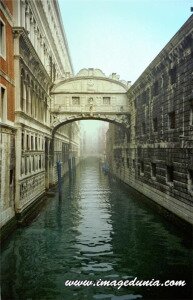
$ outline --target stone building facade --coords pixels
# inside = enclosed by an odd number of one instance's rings
[[[15,98],[13,94],[14,90],[10,90],[13,103],[13,107],[9,114],[10,122],[12,122],[7,130],[11,131],[10,126],[13,125],[15,136],[15,160],[11,159],[11,162],[14,166],[14,172],[12,171],[12,165],[8,167],[10,170],[10,179],[6,178],[2,186],[7,189],[5,183],[10,185],[12,173],[16,174],[14,182],[14,192],[10,193],[14,203],[14,208],[4,224],[16,214],[18,220],[22,222],[24,218],[41,199],[47,189],[57,181],[56,174],[56,163],[57,159],[64,160],[64,149],[70,149],[65,154],[65,160],[67,155],[73,157],[74,154],[78,155],[79,141],[79,133],[78,124],[74,123],[65,127],[61,127],[53,133],[51,125],[53,121],[50,111],[52,100],[50,93],[51,88],[56,80],[60,78],[65,78],[66,74],[73,74],[73,70],[67,42],[60,14],[59,6],[57,1],[16,0],[12,1],[3,1],[5,7],[6,3],[11,6],[9,15],[13,17],[9,22],[10,29],[9,36],[6,43],[7,47],[7,52],[11,51],[9,57],[12,64],[8,71],[9,85],[13,84],[13,75],[14,77]],[[66,166],[63,166],[63,174],[68,170]],[[3,168],[3,161],[5,157],[3,153],[1,168]],[[3,169],[1,174],[8,174]],[[51,154],[51,146],[55,152]],[[6,201],[11,202],[6,195]],[[5,147],[5,141],[1,144]],[[9,140],[11,137],[11,133],[9,133]],[[2,22],[7,22],[3,18]]]
[[[152,62],[127,92],[131,123],[130,130],[124,130],[112,124],[111,123],[107,136],[107,154],[112,173],[123,181],[188,222],[193,223],[193,17],[192,15],[182,27]]]
[[[62,176],[68,172],[76,168],[76,167],[80,161],[80,142],[81,144],[80,135],[80,127],[78,122],[73,122],[75,123],[70,123],[60,127],[57,131],[57,137],[55,137],[54,142],[54,156],[53,160],[54,164],[53,168],[50,167],[51,172],[53,172],[52,177],[51,175],[52,181],[50,181],[50,184],[56,184],[58,179],[57,176],[57,162],[61,162],[61,172]]]
[[[14,50],[14,44],[12,32],[13,22],[13,2],[4,0],[0,2],[0,75],[0,225],[2,226],[7,223],[8,220],[14,216],[14,191],[15,169],[15,143],[14,112],[14,60],[13,56]]]
[[[61,150],[62,141],[71,144],[71,132],[76,125],[72,125],[70,128],[58,129],[53,137],[51,129],[52,117],[50,110],[52,99],[50,95],[51,88],[55,81],[69,73],[73,74],[71,61],[57,1],[19,1],[14,1],[15,22],[14,33],[15,61],[16,95],[16,125],[17,129],[16,142],[16,146],[18,150],[16,154],[16,170],[17,174],[15,202],[16,204],[16,213],[20,214],[29,208],[33,202],[38,200],[44,193],[45,189],[56,182],[55,164]],[[54,154],[55,160],[53,160],[53,155],[50,156],[50,148],[51,142],[56,145]]]

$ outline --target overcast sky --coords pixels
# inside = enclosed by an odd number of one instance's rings
[[[99,68],[107,75],[114,72],[120,75],[121,79],[135,81],[153,59],[191,15],[190,8],[193,4],[193,0],[59,0],[61,12],[69,46],[75,74],[82,68]]]

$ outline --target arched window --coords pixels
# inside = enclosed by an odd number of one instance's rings
[[[35,96],[34,100],[35,114],[35,118],[38,119],[38,90],[36,85],[35,90],[34,96]]]
[[[31,81],[31,86],[30,90],[31,98],[31,114],[34,118],[34,84],[32,80]]]
[[[41,169],[41,154],[39,157],[39,169]]]
[[[37,119],[40,120],[41,118],[41,107],[40,102],[41,104],[40,97],[40,91],[38,88],[37,101],[37,105],[38,109],[37,114]]]
[[[41,120],[44,124],[44,102],[42,98],[41,101]]]
[[[33,156],[33,171],[36,171],[35,160],[35,156]]]
[[[37,136],[35,136],[35,150],[38,150],[38,147]]]
[[[21,69],[21,73],[20,86],[20,98],[21,110],[24,110],[25,105],[24,104],[25,101],[24,96],[24,92],[25,86],[24,88],[25,77],[25,73],[23,69]]]
[[[31,172],[31,156],[29,156],[28,158],[29,166],[29,170],[28,168],[30,174]]]
[[[28,172],[28,163],[26,155],[25,157],[25,174],[29,173]]]
[[[30,92],[30,82],[29,75],[27,75],[26,80],[26,113],[30,114],[30,110],[31,106],[30,104],[31,102],[30,95],[31,97]]]
[[[47,122],[47,99],[45,96],[44,107],[44,120],[46,124]]]
[[[36,155],[36,170],[38,170],[38,155]]]
[[[34,138],[32,134],[31,137],[31,150],[34,150]]]
[[[23,175],[25,170],[25,161],[24,157],[22,157],[21,162],[21,175]]]
[[[42,93],[40,90],[39,99],[39,118],[41,122],[42,120]]]

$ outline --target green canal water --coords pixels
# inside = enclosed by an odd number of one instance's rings
[[[63,181],[62,195],[59,199],[57,191],[55,197],[48,199],[38,216],[27,227],[19,228],[15,231],[2,247],[1,260],[1,289],[2,299],[35,300],[62,300],[107,299],[111,300],[134,299],[192,299],[192,262],[193,252],[191,240],[191,236],[166,220],[147,204],[147,199],[133,190],[121,185],[101,172],[97,160],[84,162],[77,168],[76,173],[70,180],[67,176]],[[118,281],[135,280],[159,280],[163,283],[167,280],[185,280],[187,284],[183,287],[155,287],[123,286],[119,289],[115,286],[96,286],[97,279],[112,282]],[[95,282],[95,286],[83,287],[65,286],[66,280],[87,280]]]

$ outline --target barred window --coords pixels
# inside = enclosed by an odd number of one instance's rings
[[[140,163],[140,173],[143,174],[144,174],[144,162],[142,160]]]
[[[176,121],[175,112],[171,112],[168,114],[169,128],[170,129],[174,129],[176,126]]]
[[[4,59],[6,55],[6,35],[5,24],[0,18],[0,57],[1,55]]]
[[[38,149],[37,136],[35,138],[35,150],[39,150]]]
[[[133,159],[133,168],[135,168],[135,159]]]
[[[157,117],[153,119],[153,128],[154,132],[157,132],[158,130],[158,122]]]
[[[3,123],[4,122],[7,120],[7,95],[6,90],[5,88],[1,86],[0,89],[0,119]]]
[[[23,151],[25,147],[24,145],[24,141],[25,137],[24,139],[24,133],[22,131],[21,142],[21,146]]]
[[[142,134],[146,134],[146,125],[144,121],[142,124]]]
[[[129,158],[127,158],[127,168],[129,168],[130,162]]]
[[[31,150],[35,149],[34,148],[34,139],[32,135],[31,137]]]
[[[155,81],[153,85],[153,96],[159,95],[158,94],[159,88],[158,81]]]
[[[172,67],[174,68],[171,68],[169,72],[170,80],[171,85],[174,85],[172,84],[176,83],[177,79],[177,74],[176,67]]]
[[[110,97],[103,97],[103,104],[106,105],[110,105]]]
[[[174,179],[174,167],[172,166],[167,166],[167,172],[166,177],[167,183],[173,183]]]
[[[80,97],[72,97],[72,105],[80,105]]]
[[[190,109],[190,125],[193,125],[193,104],[191,104]]]
[[[29,150],[30,150],[30,144],[29,139],[29,135],[27,133],[26,138],[26,149]]]
[[[155,178],[156,176],[156,170],[157,172],[156,168],[156,164],[155,163],[151,163],[151,174],[152,178]]]

